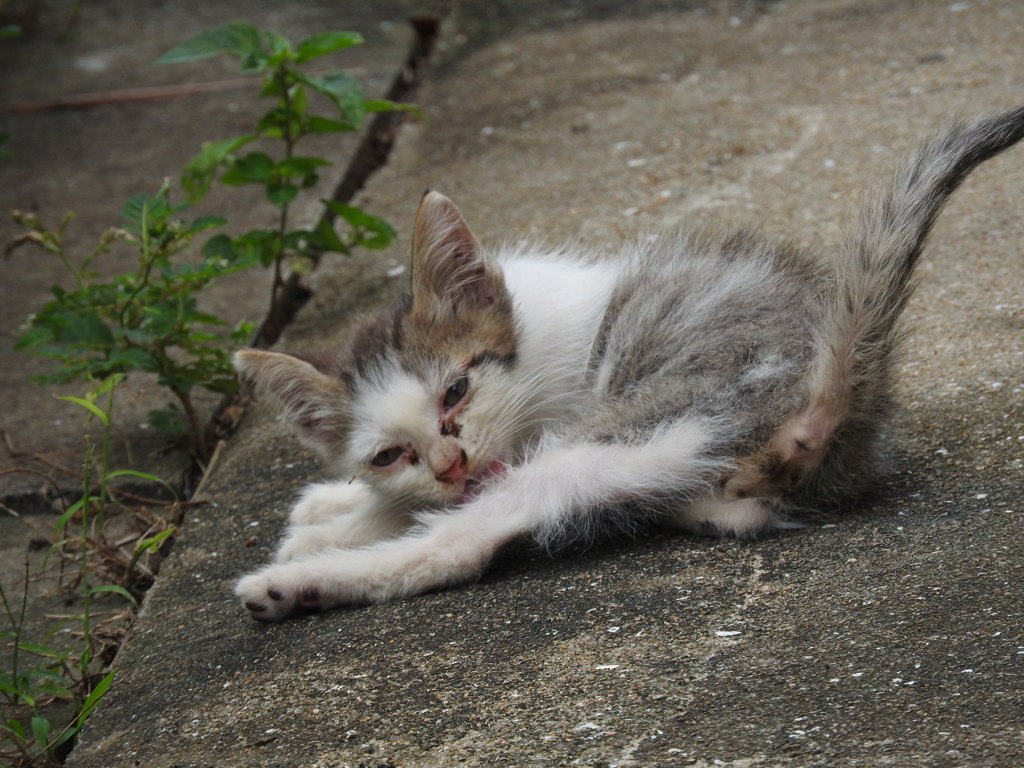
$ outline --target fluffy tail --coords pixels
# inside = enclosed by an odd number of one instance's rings
[[[977,166],[1024,139],[1024,106],[1011,111],[965,123],[956,123],[930,140],[898,169],[888,187],[862,211],[859,223],[840,254],[837,286],[826,315],[826,328],[812,392],[812,403],[830,412],[828,421],[855,430],[877,431],[879,419],[888,411],[891,370],[902,336],[898,320],[915,288],[913,275],[931,229],[948,198]],[[863,443],[853,434],[853,443]]]
[[[948,198],[977,166],[1024,139],[1024,106],[1003,114],[953,126],[925,143],[923,147],[900,167],[884,192],[862,212],[858,226],[840,256],[838,291],[828,319],[830,327],[827,339],[830,347],[825,356],[829,370],[827,377],[847,392],[857,387],[860,376],[877,374],[877,365],[888,359],[899,338],[897,321],[914,290],[913,274],[933,224]]]
[[[727,484],[726,491],[737,497],[759,494],[778,486],[804,490],[813,504],[822,505],[862,486],[871,467],[874,439],[889,409],[893,362],[902,337],[898,320],[914,290],[913,274],[931,228],[947,199],[976,167],[1024,138],[1024,106],[1000,115],[954,125],[932,139],[898,169],[888,187],[862,211],[859,224],[845,244],[838,262],[836,278],[823,310],[822,330],[810,376],[807,406],[783,423],[769,442],[761,465],[772,467],[769,474],[743,469]]]

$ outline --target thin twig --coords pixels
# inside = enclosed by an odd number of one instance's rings
[[[23,473],[37,476],[42,478],[52,485],[60,499],[62,508],[66,509],[68,505],[60,487],[49,475],[29,468],[18,467],[10,469],[0,470],[0,476],[11,474]]]
[[[194,94],[252,87],[252,79],[239,78],[231,80],[143,87],[86,93],[33,102],[18,103],[8,106],[9,111],[19,113],[32,113],[68,109],[82,109],[110,104],[158,101],[182,97]]]
[[[0,430],[5,445],[11,458],[16,459],[27,459],[39,461],[64,474],[78,478],[78,473],[65,467],[46,457],[44,454],[30,451],[23,451],[16,448],[10,435],[6,430]],[[23,471],[18,468],[7,471]]]
[[[225,440],[219,440],[216,445],[199,483],[189,503],[190,504],[202,504],[206,502],[201,501],[201,493],[205,488],[214,471],[215,470],[226,444]]]
[[[185,506],[199,506],[205,503],[201,501],[192,501],[164,500],[156,499],[136,494],[119,487],[112,486],[108,488],[108,493],[112,496],[117,496],[119,499],[123,497],[136,503],[162,507],[172,507],[176,505]]]

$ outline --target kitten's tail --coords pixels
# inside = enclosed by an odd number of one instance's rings
[[[818,393],[841,401],[855,396],[874,378],[888,379],[890,362],[901,338],[898,320],[914,290],[913,274],[934,222],[948,198],[977,166],[1024,139],[1024,106],[1011,111],[965,123],[957,123],[925,143],[921,149],[898,169],[886,190],[862,211],[858,226],[847,241],[839,258],[839,278],[826,321],[825,347],[819,357]]]
[[[775,434],[769,447],[780,466],[810,481],[815,497],[827,496],[831,485],[836,492],[861,486],[871,464],[870,447],[889,408],[892,367],[903,334],[897,321],[914,291],[913,274],[930,231],[946,200],[976,167],[1024,138],[1024,106],[1005,113],[965,123],[957,123],[930,140],[898,169],[888,187],[862,211],[859,223],[845,243],[838,262],[836,278],[823,311],[822,335],[817,340],[807,407],[791,417]]]
[[[828,336],[831,376],[848,389],[857,386],[859,375],[873,375],[876,363],[889,357],[899,341],[898,319],[914,290],[913,274],[934,222],[949,197],[977,166],[1024,139],[1024,106],[1011,111],[965,123],[956,123],[930,140],[898,169],[888,187],[862,211],[858,225],[840,253],[838,290],[828,320],[831,326]]]

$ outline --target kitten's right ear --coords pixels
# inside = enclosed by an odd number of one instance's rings
[[[494,303],[501,288],[500,277],[489,270],[480,256],[479,245],[461,213],[452,201],[438,192],[430,191],[425,194],[417,211],[413,239],[413,296],[417,303],[440,300],[442,308],[449,311],[467,307],[481,308]]]
[[[347,393],[341,380],[322,372],[311,363],[289,354],[253,349],[242,349],[235,353],[233,361],[242,382],[258,392],[270,392],[282,403],[284,419],[298,428],[300,438],[311,447],[327,455],[343,438],[348,422],[346,409]]]

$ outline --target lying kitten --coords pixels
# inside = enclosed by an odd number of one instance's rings
[[[753,536],[784,526],[805,510],[830,511],[871,480],[873,447],[889,406],[894,354],[902,338],[897,321],[913,290],[912,275],[928,233],[945,200],[975,167],[1024,137],[1024,109],[953,127],[925,144],[863,215],[832,270],[787,247],[747,236],[693,231],[599,257],[522,245],[489,250],[480,246],[452,201],[432,191],[423,198],[415,223],[411,293],[394,306],[362,323],[344,348],[317,359],[257,350],[240,350],[235,363],[245,381],[276,396],[304,439],[334,464],[343,480],[310,486],[291,515],[291,525],[272,565],[242,579],[235,590],[255,619],[276,620],[297,612],[394,599],[475,579],[500,547],[524,534],[548,543],[583,536],[609,524],[668,523],[699,534]]]

